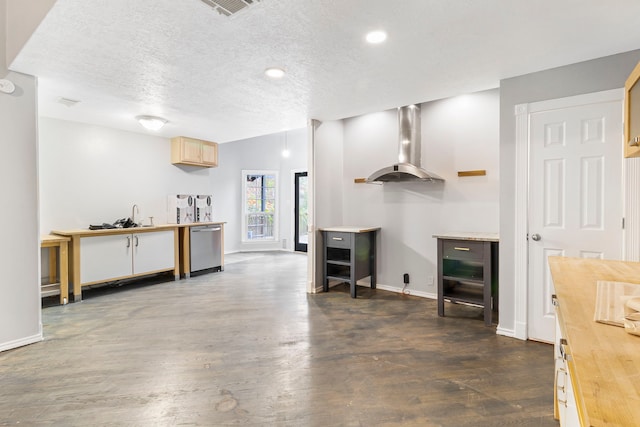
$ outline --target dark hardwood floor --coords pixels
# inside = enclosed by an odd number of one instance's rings
[[[327,293],[305,294],[306,256],[281,252],[228,255],[224,272],[198,276],[187,280],[135,284],[87,290],[81,303],[43,308],[44,342],[0,353],[0,426],[212,426],[558,426],[553,419],[553,347],[495,335],[495,327],[484,327],[480,308],[448,305],[444,319],[437,316],[436,301],[361,287],[357,300],[350,299],[347,287],[341,285]]]

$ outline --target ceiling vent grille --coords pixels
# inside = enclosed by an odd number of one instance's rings
[[[213,8],[221,14],[226,16],[230,16],[238,12],[246,7],[259,2],[262,0],[200,0]]]

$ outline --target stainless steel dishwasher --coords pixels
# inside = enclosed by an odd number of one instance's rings
[[[203,270],[222,271],[222,255],[221,251],[222,245],[222,226],[219,224],[209,224],[211,225],[193,226],[190,227],[190,273],[198,272]]]

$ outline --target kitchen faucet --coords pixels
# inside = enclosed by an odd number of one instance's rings
[[[137,224],[135,220],[135,217],[136,211],[139,215],[139,210],[137,204],[134,204],[132,208],[132,214],[131,219],[134,224]]]

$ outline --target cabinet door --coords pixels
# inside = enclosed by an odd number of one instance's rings
[[[625,86],[625,106],[624,110],[625,142],[625,157],[640,157],[640,67],[640,63],[638,63],[626,81]]]
[[[174,230],[166,230],[164,231],[158,231],[143,233],[135,233],[133,236],[133,249],[134,253],[133,260],[133,274],[139,274],[160,271],[170,270],[175,268],[175,259]]]
[[[131,247],[132,243],[130,234],[123,234],[121,235],[115,235],[88,237],[84,237],[80,239],[80,280],[82,284],[86,283],[106,281],[131,275],[132,269],[132,262]]]
[[[202,159],[202,163],[213,166],[217,166],[217,144],[205,142],[202,142],[201,149]]]
[[[184,138],[182,141],[182,161],[200,163],[201,161],[201,141]]]

